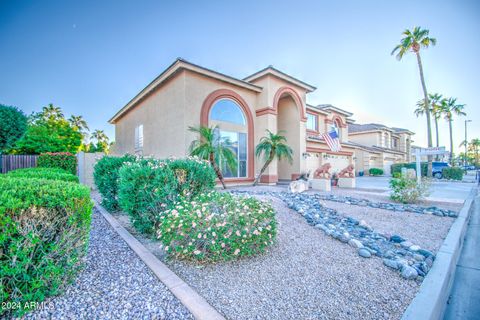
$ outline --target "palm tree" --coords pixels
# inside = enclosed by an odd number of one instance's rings
[[[84,133],[90,130],[87,123],[85,119],[81,116],[79,116],[71,115],[71,116],[68,120],[72,126],[78,130],[79,132]]]
[[[474,154],[475,161],[475,165],[478,166],[479,162],[479,157],[480,143],[480,139],[476,138],[474,140],[473,138],[469,144],[469,147],[472,151]]]
[[[292,158],[293,150],[286,144],[287,140],[285,136],[279,134],[275,134],[268,130],[266,130],[267,136],[262,137],[259,144],[256,147],[255,153],[256,157],[260,158],[263,153],[265,162],[253,184],[255,186],[266,169],[275,158],[279,160],[286,159],[292,164]]]
[[[436,93],[434,94],[429,94],[429,98],[430,102],[431,110],[434,120],[435,127],[436,143],[436,147],[439,147],[439,140],[438,121],[441,116],[441,112],[442,108],[441,107],[442,95]]]
[[[224,165],[231,171],[237,171],[237,158],[231,147],[232,144],[229,139],[220,135],[219,132],[218,126],[206,127],[202,126],[200,127],[189,127],[189,131],[199,134],[199,139],[192,141],[190,148],[190,156],[197,156],[202,159],[209,161],[224,189],[226,189],[226,187],[222,173],[220,168]]]
[[[97,145],[98,143],[107,142],[108,144],[108,136],[103,132],[105,131],[101,130],[95,129],[92,134],[91,137],[97,141]]]
[[[63,113],[60,107],[57,107],[50,103],[46,106],[42,108],[42,113],[41,111],[42,117],[46,120],[56,120],[64,117]]]
[[[467,114],[463,110],[465,106],[464,104],[457,104],[457,98],[449,98],[447,99],[443,99],[441,103],[442,113],[444,116],[445,120],[447,120],[449,125],[450,148],[450,162],[452,165],[453,157],[453,135],[452,130],[453,116],[456,115],[460,116],[464,116]]]
[[[425,82],[420,54],[420,49],[422,48],[427,49],[430,45],[434,46],[436,43],[436,38],[429,38],[429,30],[418,27],[414,27],[412,31],[408,30],[408,29],[403,32],[403,37],[398,45],[392,50],[391,55],[396,54],[396,59],[401,60],[405,54],[411,51],[416,55],[424,97],[425,111],[427,121],[427,125],[428,147],[432,147],[432,141],[431,126],[429,104],[428,94]],[[432,156],[428,156],[428,169],[427,174],[430,178],[432,175]]]

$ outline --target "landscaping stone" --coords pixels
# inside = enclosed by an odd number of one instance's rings
[[[358,251],[358,254],[362,257],[366,258],[370,258],[372,254],[371,253],[368,249],[364,248],[360,248]]]
[[[417,270],[414,268],[409,266],[403,265],[401,273],[402,277],[408,280],[413,280],[417,278],[418,274]]]
[[[374,255],[387,260],[395,261],[397,265],[396,269],[403,270],[403,266],[411,266],[420,261],[419,255],[432,258],[431,262],[433,262],[434,254],[427,250],[423,250],[418,246],[398,235],[389,236],[383,235],[377,232],[363,220],[359,221],[353,218],[344,216],[333,209],[323,206],[320,200],[324,200],[324,195],[314,194],[294,194],[286,192],[256,191],[242,191],[234,190],[233,193],[272,196],[281,199],[289,208],[294,210],[302,215],[308,224],[324,232],[331,237],[349,245],[357,249],[357,253],[363,257],[368,258]],[[415,279],[421,273],[412,268],[416,273],[415,277],[410,269],[407,269],[405,279]],[[407,209],[397,204],[388,204],[389,210],[408,209],[412,205],[406,205]],[[425,268],[421,268],[417,266],[421,272],[426,274],[431,267],[431,263],[421,262],[425,264]],[[368,202],[369,207],[385,205],[372,202]],[[347,197],[341,197],[330,195],[329,198],[336,199],[346,199]],[[353,203],[358,200],[348,197],[348,201]],[[393,262],[386,262],[393,266]]]
[[[398,269],[398,266],[397,261],[390,259],[383,259],[384,266],[385,264],[386,266],[396,270]]]

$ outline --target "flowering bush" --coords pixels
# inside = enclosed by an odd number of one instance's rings
[[[171,206],[182,196],[188,199],[200,193],[212,190],[215,184],[215,173],[208,163],[197,158],[159,160],[144,158],[136,161],[125,163],[119,172],[119,184],[118,199],[121,209],[129,214],[135,228],[144,233],[151,233],[155,223],[165,210]]]
[[[48,153],[43,153],[39,155],[37,163],[38,167],[53,168],[60,168],[72,174],[77,175],[77,159],[75,155],[71,153],[67,152],[46,152]]]
[[[276,226],[275,213],[271,205],[251,197],[240,197],[229,194],[212,191],[208,193],[201,194],[193,199],[182,198],[171,208],[165,211],[161,217],[157,226],[157,236],[165,246],[165,250],[169,256],[190,260],[208,262],[233,259],[243,256],[248,256],[262,252],[274,241],[276,234]]]
[[[119,209],[117,196],[118,190],[118,179],[119,175],[118,172],[125,162],[133,162],[136,158],[132,155],[127,154],[121,157],[107,156],[104,157],[97,162],[94,168],[94,181],[102,198],[102,204],[108,211],[114,211]]]
[[[416,179],[414,179],[402,176],[401,174],[395,173],[393,178],[390,181],[390,185],[391,191],[390,198],[395,201],[403,203],[414,203],[423,198],[429,194],[429,186],[428,182],[423,179],[421,183],[417,183]]]

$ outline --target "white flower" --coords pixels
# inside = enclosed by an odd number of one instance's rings
[[[196,250],[193,252],[195,255],[199,255],[201,252],[202,251]]]
[[[234,255],[238,255],[240,251],[240,249],[236,249],[234,252]]]
[[[202,236],[200,232],[197,237],[198,238],[200,239]]]
[[[221,247],[224,248],[225,247],[225,243],[221,243]]]

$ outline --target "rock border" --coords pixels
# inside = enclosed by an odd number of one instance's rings
[[[224,320],[225,318],[201,296],[157,258],[133,236],[110,214],[96,201],[94,200],[96,207],[105,219],[117,233],[128,245],[132,250],[158,278],[172,293],[192,314],[197,319],[215,319]]]
[[[417,294],[404,313],[401,319],[404,320],[418,320],[416,319],[433,320],[442,319],[450,293],[458,260],[462,249],[467,227],[471,214],[473,203],[478,192],[478,187],[473,187],[463,206],[458,216],[452,225],[442,245],[436,255],[435,261],[430,271],[425,278]]]

